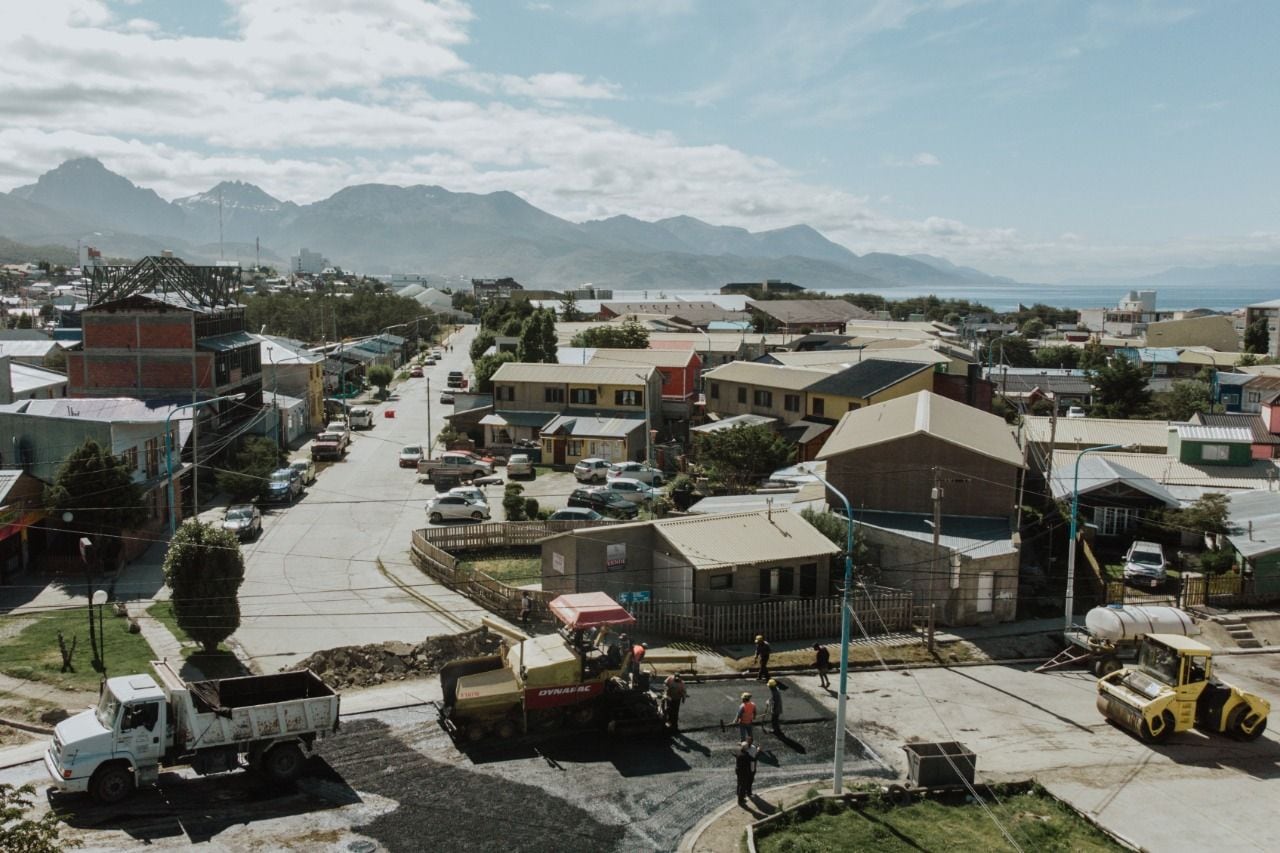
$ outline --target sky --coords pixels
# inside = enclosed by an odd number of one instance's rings
[[[839,2],[552,0],[467,3],[448,0],[6,0],[0,48],[0,191],[23,185],[70,157],[89,156],[168,199],[201,192],[222,180],[246,180],[285,200],[309,203],[355,183],[432,184],[467,192],[511,191],[549,212],[576,221],[626,214],[648,220],[683,214],[755,231],[806,223],[856,252],[926,253],[1026,281],[1135,275],[1177,265],[1280,262],[1280,178],[1275,141],[1280,135],[1280,3],[1239,0],[843,0]]]

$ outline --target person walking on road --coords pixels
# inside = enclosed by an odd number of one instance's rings
[[[781,689],[776,679],[770,679],[767,683],[770,693],[770,697],[767,704],[767,710],[770,716],[772,732],[779,733],[783,707]]]
[[[830,667],[830,651],[823,645],[819,643],[814,645],[815,655],[815,666],[817,670],[821,686],[826,689],[830,690],[830,681],[828,675]]]
[[[737,711],[734,721],[738,727],[740,739],[749,740],[752,736],[752,726],[754,722],[756,713],[756,705],[752,702],[750,693],[745,692],[741,694],[741,703]]]
[[[757,766],[758,748],[753,745],[751,736],[749,735],[741,742],[735,758],[735,773],[737,781],[737,795],[738,805],[746,806],[746,798],[753,795],[753,787]]]
[[[757,680],[766,682],[769,678],[768,664],[771,653],[771,648],[769,644],[762,635],[755,636],[755,655],[752,662],[758,663],[759,668]]]
[[[530,592],[527,590],[522,591],[520,609],[520,622],[522,626],[527,627],[532,613],[533,601]]]
[[[679,728],[679,715],[680,707],[687,694],[686,687],[679,673],[668,676],[665,682],[665,699],[666,723],[672,732],[677,732]]]

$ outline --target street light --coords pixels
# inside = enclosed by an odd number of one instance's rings
[[[273,379],[272,403],[273,417],[273,428],[275,443],[277,448],[281,446],[280,413],[278,401],[278,369],[274,362],[272,345],[267,345],[268,358],[268,362],[271,366]]]
[[[245,392],[232,395],[225,395],[209,399],[175,406],[165,418],[165,440],[169,521],[171,539],[176,533],[175,502],[175,492],[173,482],[173,468],[172,429],[171,420],[174,414],[183,409],[189,408],[193,410],[201,406],[227,400],[241,401],[246,398]],[[192,508],[198,515],[198,506]],[[193,460],[198,467],[198,459]]]
[[[645,461],[646,467],[652,467],[651,430],[650,410],[651,402],[648,398],[649,392],[649,376],[638,373],[634,376],[644,383],[644,390],[642,393],[641,400],[644,407],[645,423]]]
[[[105,659],[105,631],[103,621],[103,607],[108,601],[108,594],[105,590],[99,589],[93,593],[90,604],[98,606],[98,636],[99,646],[98,657],[101,668],[102,678],[105,682],[107,676],[107,665]],[[89,617],[92,621],[92,611]]]
[[[825,479],[815,474],[814,477],[843,502],[847,521],[847,541],[844,582],[841,604],[841,643],[839,693],[837,704],[833,776],[833,794],[838,795],[842,794],[842,782],[844,762],[844,751],[849,649],[851,622],[850,615],[849,598],[852,581],[854,529],[853,513],[848,498]]]
[[[1080,463],[1086,453],[1120,449],[1131,449],[1134,445],[1111,444],[1083,449],[1077,456],[1074,467],[1072,495],[1069,524],[1069,543],[1067,577],[1064,614],[1064,632],[1069,633],[1071,629],[1074,603],[1075,562],[1077,546],[1079,495],[1078,486]]]

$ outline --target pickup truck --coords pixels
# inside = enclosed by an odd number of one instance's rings
[[[65,792],[88,792],[102,803],[118,803],[126,798],[140,785],[155,782],[162,768],[189,766],[200,776],[240,769],[242,757],[250,767],[280,785],[298,778],[316,739],[338,730],[340,697],[311,670],[186,683],[167,661],[152,661],[155,679],[149,673],[108,678],[97,706],[60,722],[43,760],[55,786]]]
[[[341,459],[347,449],[347,441],[344,433],[338,433],[326,431],[318,435],[312,444],[311,451],[313,461],[328,459],[337,460]]]
[[[423,460],[418,463],[418,472],[420,477],[435,482],[437,472],[444,474],[455,474],[459,479],[468,480],[491,475],[493,471],[492,465],[464,453],[454,452],[444,452],[435,460]]]
[[[351,433],[346,421],[340,419],[331,421],[326,427],[324,432],[338,434],[343,444],[344,451],[351,440]]]
[[[356,407],[350,409],[348,413],[348,422],[351,430],[366,429],[371,429],[374,425],[374,416],[372,410],[366,407]]]

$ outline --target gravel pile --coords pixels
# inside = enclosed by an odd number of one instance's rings
[[[454,660],[496,653],[501,639],[482,628],[460,634],[431,637],[416,645],[396,641],[379,644],[341,647],[317,652],[289,669],[312,669],[333,689],[371,686],[399,680],[435,674],[446,664]]]

